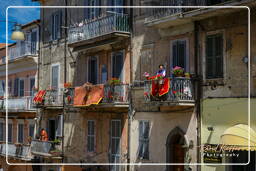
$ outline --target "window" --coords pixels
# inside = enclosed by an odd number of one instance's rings
[[[186,48],[186,40],[176,40],[172,42],[172,50],[173,62],[172,67],[178,66],[184,68],[185,70],[188,69],[186,65],[187,61],[186,56],[187,58],[187,54],[188,55],[186,51],[187,51]]]
[[[19,96],[24,96],[24,79],[19,79],[19,87],[18,85],[19,89]]]
[[[94,152],[95,150],[95,121],[91,120],[90,119],[87,123],[88,128],[87,131],[87,151],[90,152]]]
[[[2,59],[2,63],[5,64],[6,62],[6,56],[3,56]]]
[[[8,123],[8,142],[11,143],[12,143],[12,139],[13,129],[12,131],[13,126],[12,123]]]
[[[37,31],[33,31],[31,34],[31,52],[32,54],[36,54],[37,52]]]
[[[51,84],[52,88],[57,90],[59,87],[59,65],[52,65],[52,73],[51,77],[52,75],[51,80]]]
[[[213,35],[208,35],[206,39],[206,78],[210,79],[215,78],[223,78],[223,38],[222,34],[215,34]]]
[[[149,159],[149,131],[150,127],[149,125],[149,121],[140,121],[139,124],[139,155],[138,153],[139,157],[139,158],[144,159]]]
[[[30,78],[30,96],[33,96],[34,94],[33,90],[35,85],[35,78],[33,77],[34,78]]]
[[[91,19],[95,18],[99,16],[101,11],[101,8],[85,8],[85,18],[87,19]],[[85,7],[86,6],[100,6],[101,4],[101,0],[84,0]]]
[[[57,123],[56,136],[60,137],[64,136],[62,135],[63,125],[63,115],[58,115],[57,119]]]
[[[88,82],[92,83],[93,84],[97,84],[98,76],[98,64],[97,57],[89,57],[88,60]]]
[[[34,128],[35,128],[34,124],[29,124],[29,136],[32,137],[33,137],[34,133]]]
[[[2,122],[0,122],[0,141],[4,141],[4,123]]]
[[[116,52],[112,54],[112,76],[113,78],[117,78],[121,80],[123,80],[123,62],[124,64],[123,55],[123,51],[118,51],[120,52]]]
[[[23,123],[19,123],[18,126],[18,143],[23,143],[24,139],[24,124]]]
[[[52,40],[56,40],[60,38],[61,36],[61,28],[62,14],[61,10],[59,11],[58,11],[52,14],[52,21],[51,25],[52,23],[51,34],[52,32],[51,36]]]
[[[120,163],[120,159],[121,143],[121,121],[119,120],[112,120],[111,123],[111,163]],[[116,171],[120,170],[120,167],[118,165],[114,165],[112,166],[111,167],[111,171]]]
[[[107,65],[103,64],[101,70],[101,83],[106,83],[107,82],[108,74],[107,69]]]

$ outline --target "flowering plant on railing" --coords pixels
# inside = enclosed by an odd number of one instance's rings
[[[122,83],[120,82],[122,81],[117,78],[113,78],[107,82],[109,83],[107,84],[112,85],[116,85]]]
[[[184,74],[184,69],[182,67],[176,66],[175,66],[172,71],[175,77],[176,76],[177,77],[185,75]]]
[[[64,83],[64,88],[71,88],[72,87],[72,83],[70,82],[66,82],[68,83]]]

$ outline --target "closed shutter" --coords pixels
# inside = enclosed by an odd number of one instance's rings
[[[0,141],[4,141],[4,125],[1,121],[0,126]]]
[[[29,127],[29,136],[33,138],[34,136],[34,128],[35,128],[34,124],[30,124]]]
[[[24,136],[23,133],[24,129],[24,125],[22,124],[18,124],[18,143],[23,143]]]
[[[31,52],[32,54],[36,54],[37,46],[36,48],[37,38],[37,32],[35,31],[33,31],[31,35]]]
[[[14,96],[18,96],[19,90],[19,78],[16,78],[14,82]]]
[[[57,13],[56,20],[57,18],[56,25],[57,39],[60,39],[61,37],[62,31],[61,27],[62,23],[62,10],[59,10]]]
[[[24,80],[19,80],[19,96],[24,96]]]
[[[96,17],[99,17],[101,12],[101,8],[96,8]],[[101,0],[96,0],[96,6],[101,6]]]
[[[13,132],[12,131],[12,124],[10,123],[8,123],[8,142],[11,143],[12,143],[12,136]]]
[[[84,15],[85,19],[89,19],[89,8],[84,8]],[[84,0],[84,6],[89,6],[89,0]]]
[[[12,80],[9,80],[8,87],[9,87],[8,90],[9,95],[12,96]]]
[[[222,34],[215,34],[217,35],[213,35],[207,36],[206,43],[206,77],[209,78],[219,78],[223,77],[223,41]]]

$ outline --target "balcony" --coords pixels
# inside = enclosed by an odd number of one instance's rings
[[[69,46],[74,48],[74,51],[81,49],[91,48],[94,46],[100,46],[106,44],[110,44],[124,39],[130,36],[130,27],[129,16],[125,14],[113,13],[109,13],[108,15],[103,17],[98,17],[100,18],[90,20],[81,26],[73,27],[69,28],[68,33],[68,42]]]
[[[0,153],[2,156],[6,156],[4,155],[8,154],[8,157],[17,158],[22,160],[26,160],[28,161],[32,159],[33,158],[30,151],[30,147],[29,145],[13,144],[8,144],[7,150],[8,148],[8,152],[7,154],[6,147],[6,143],[4,142],[3,141],[0,145]]]
[[[62,153],[60,149],[61,149],[61,145],[57,145],[57,144],[51,141],[47,141],[33,140],[31,143],[31,153],[34,155],[42,156],[47,157],[53,157],[62,159],[61,158]]]
[[[24,43],[19,46],[17,45],[13,47],[9,47],[8,50],[9,60],[11,61],[27,56],[36,57],[38,55],[37,51],[35,47],[33,49],[32,46],[31,42],[27,41],[24,42]]]
[[[46,90],[46,92],[43,98],[42,103],[35,103],[37,102],[33,101],[33,107],[38,108],[42,107],[55,108],[62,108],[63,106],[63,89],[59,89],[57,90]]]
[[[6,105],[8,99],[8,110],[10,112],[35,112],[36,109],[33,106],[33,97],[31,96],[25,96],[23,97],[12,97],[6,98],[0,101],[1,110],[5,110],[7,106]]]
[[[93,105],[94,107],[98,106],[96,107],[123,107],[127,108],[129,104],[129,84],[114,84],[116,85],[105,84],[103,90],[103,97],[101,101],[98,105]],[[74,104],[75,88],[69,88],[68,91],[65,96],[65,101],[66,105],[68,105],[73,106]],[[93,96],[93,94],[89,94],[88,96]],[[71,100],[66,100],[69,98]]]
[[[143,82],[134,82],[133,85],[132,92],[134,107],[136,111],[147,112],[158,112],[159,110],[163,112],[183,110],[190,110],[194,108],[195,104],[195,86],[196,82],[194,78],[176,77],[174,78],[168,78],[169,82],[167,83],[169,84],[161,82],[161,80],[147,80]]]
[[[213,9],[207,8],[209,9],[191,8],[154,8],[148,10],[148,15],[145,19],[145,24],[148,26],[152,26],[160,28],[166,28],[172,26],[183,24],[190,22],[194,19],[201,19],[216,15],[218,15],[217,9]],[[169,1],[162,1],[153,5],[158,6],[211,6],[226,5],[231,6],[240,5],[247,0],[196,0],[198,1],[192,0],[171,0]],[[225,11],[224,10],[229,11],[229,9],[222,9],[218,9],[218,11],[222,10],[224,13]],[[210,12],[213,14],[209,14],[205,14]]]

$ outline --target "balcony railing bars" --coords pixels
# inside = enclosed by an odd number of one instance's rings
[[[154,97],[151,95],[152,85],[152,81],[157,81],[155,80],[146,80],[144,84],[144,95],[146,102],[154,101],[181,102],[193,102],[194,100],[194,83],[192,79],[188,78],[174,78],[170,79],[170,85],[169,92],[162,98]]]
[[[117,13],[111,13],[109,15],[95,19],[93,19],[84,24],[85,25],[75,27],[71,27],[68,32],[68,41],[69,43],[73,43],[85,40],[89,40],[90,39],[108,34],[115,32],[122,32],[127,33],[130,31],[129,20],[129,16],[125,14]]]

